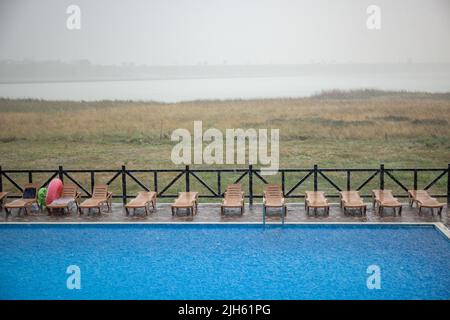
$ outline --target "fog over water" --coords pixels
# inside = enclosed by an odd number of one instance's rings
[[[84,100],[121,99],[171,101],[210,99],[307,96],[323,90],[369,88],[392,90],[443,92],[450,90],[450,0],[380,0],[376,1],[356,0],[329,1],[325,0],[136,0],[129,1],[109,0],[41,0],[0,0],[0,97]],[[380,8],[380,29],[369,29],[367,8],[374,4]],[[66,10],[74,3],[80,10],[80,29],[71,29],[66,26],[71,14]]]

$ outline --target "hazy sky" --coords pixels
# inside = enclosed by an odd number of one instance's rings
[[[342,63],[351,62],[363,63],[394,62],[441,62],[450,63],[450,0],[444,0],[225,0],[94,0],[26,0],[0,0],[0,59],[78,60],[87,59],[99,64],[119,64],[123,62],[152,65],[221,64],[257,64],[274,63],[278,64],[330,62]],[[71,3],[81,7],[81,30],[67,30],[66,25],[66,9]],[[371,3],[381,7],[381,30],[368,30],[366,26],[366,9]]]

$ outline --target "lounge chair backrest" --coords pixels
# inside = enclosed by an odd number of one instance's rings
[[[283,197],[283,195],[282,194],[277,192],[278,193],[266,193],[268,192],[264,193],[264,197],[267,199],[282,199]]]
[[[73,184],[64,184],[63,188],[62,197],[67,198],[73,198],[76,196],[77,190],[77,186]]]
[[[25,199],[36,199],[37,197],[37,196],[39,185],[35,184],[26,184],[23,189],[23,194],[22,198]]]
[[[236,190],[242,190],[242,188],[241,184],[231,184],[227,186],[227,191]]]
[[[346,201],[351,200],[357,200],[361,199],[360,195],[358,191],[342,191],[341,194],[342,198],[346,200]]]
[[[282,195],[282,189],[280,185],[276,184],[269,184],[265,186],[264,192],[267,194],[272,194],[281,193]]]
[[[375,196],[376,199],[390,199],[394,198],[391,190],[384,189],[386,190],[373,190],[373,192]]]
[[[147,198],[149,196],[150,192],[144,191],[139,191],[137,194],[137,198]]]
[[[242,198],[243,194],[242,196],[242,193],[226,193],[225,196],[227,198]]]
[[[94,188],[93,195],[92,193],[92,198],[100,198],[100,199],[108,197],[107,196],[108,190],[108,186],[106,185],[96,185]]]
[[[177,198],[189,201],[194,201],[196,198],[197,193],[195,192],[179,192],[179,197]]]
[[[282,190],[272,189],[274,190],[265,190],[264,193],[271,194],[281,194],[282,192]]]
[[[306,198],[308,199],[312,199],[317,201],[320,200],[326,201],[326,198],[324,192],[320,191],[306,191]]]
[[[277,184],[268,184],[265,186],[265,190],[281,190],[281,186]]]
[[[423,190],[408,190],[409,193],[413,196],[430,196],[428,192],[429,191]]]

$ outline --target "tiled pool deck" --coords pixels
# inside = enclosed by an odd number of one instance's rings
[[[33,211],[27,215],[23,213],[19,216],[16,209],[6,220],[5,211],[0,212],[0,221],[9,222],[62,222],[114,222],[118,223],[123,222],[134,222],[138,223],[147,222],[161,223],[180,222],[209,223],[232,222],[239,222],[262,223],[262,205],[258,203],[254,204],[252,208],[246,207],[245,212],[242,216],[237,212],[230,211],[221,217],[219,203],[199,203],[198,215],[188,216],[181,210],[177,215],[172,216],[169,203],[158,203],[156,211],[146,216],[143,210],[137,210],[135,214],[126,215],[121,204],[115,203],[111,213],[107,213],[105,208],[101,215],[93,212],[89,214],[80,215],[74,212],[67,214],[56,213],[51,216],[48,215],[46,211],[42,212]],[[448,206],[444,207],[441,218],[436,212],[433,216],[429,210],[424,210],[419,216],[417,208],[411,208],[404,202],[402,216],[394,215],[388,208],[382,217],[373,211],[370,204],[368,207],[366,216],[362,216],[358,213],[345,215],[337,203],[331,204],[330,212],[329,216],[325,216],[321,212],[316,216],[312,213],[308,217],[305,211],[303,204],[297,203],[289,203],[286,222],[295,223],[313,222],[317,223],[326,222],[344,222],[348,223],[361,222],[403,222],[408,223],[441,222],[448,227],[450,226],[449,217]],[[280,215],[275,212],[268,211],[267,222],[281,222]]]

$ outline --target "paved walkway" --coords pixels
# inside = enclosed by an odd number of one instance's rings
[[[262,222],[262,204],[254,204],[252,208],[246,207],[245,213],[241,216],[237,211],[227,213],[223,216],[220,215],[220,205],[216,203],[203,203],[199,204],[198,214],[194,216],[186,216],[186,212],[180,211],[177,215],[172,216],[169,203],[159,203],[156,211],[146,216],[143,210],[137,210],[135,214],[126,215],[121,204],[113,204],[113,208],[111,213],[107,213],[105,208],[101,214],[95,213],[79,215],[78,213],[64,214],[55,214],[50,216],[45,212],[33,212],[27,215],[22,214],[19,216],[16,210],[6,219],[4,211],[0,212],[0,221],[11,222],[97,222],[193,222],[195,223],[210,222]],[[338,204],[332,204],[330,210],[330,216],[324,216],[322,212],[315,216],[313,214],[307,216],[303,204],[297,203],[289,203],[286,222],[399,222],[442,222],[449,227],[449,214],[447,206],[443,209],[441,218],[436,212],[433,216],[430,211],[424,209],[421,215],[418,214],[418,209],[409,207],[405,202],[401,216],[394,216],[392,212],[388,208],[383,216],[373,212],[371,205],[368,206],[367,215],[363,216],[357,213],[346,216],[340,208]],[[281,221],[279,213],[268,211],[267,222],[277,222]]]

